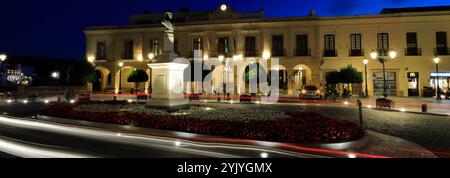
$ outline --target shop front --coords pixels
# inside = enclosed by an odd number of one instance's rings
[[[386,72],[386,83],[387,91],[389,96],[397,96],[397,87],[396,72]],[[383,76],[383,72],[374,72],[373,75],[373,87],[374,95],[377,96],[381,96],[383,95],[384,85]]]
[[[417,72],[409,72],[407,73],[408,87],[408,96],[419,96],[419,73]]]
[[[436,86],[438,86],[440,90],[444,93],[448,91],[450,87],[449,85],[450,81],[450,72],[443,72],[435,73],[437,72],[433,72],[431,73],[430,74],[430,87],[434,89],[436,89]]]

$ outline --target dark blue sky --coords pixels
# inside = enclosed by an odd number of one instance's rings
[[[384,7],[400,7],[423,6],[450,5],[449,0],[9,0],[0,2],[0,52],[18,55],[41,56],[67,58],[80,58],[84,57],[85,41],[83,30],[86,26],[126,24],[128,20],[128,15],[142,12],[147,9],[153,12],[161,12],[167,10],[177,10],[182,6],[188,6],[192,10],[206,10],[213,9],[224,2],[238,11],[252,11],[264,8],[267,17],[298,16],[307,15],[310,10],[315,9],[318,15],[323,16],[366,14],[376,14]]]

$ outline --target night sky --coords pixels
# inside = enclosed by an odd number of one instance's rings
[[[83,30],[86,26],[109,25],[120,25],[127,24],[128,15],[142,13],[145,9],[154,12],[161,12],[167,10],[177,11],[182,6],[187,6],[192,10],[208,10],[216,8],[223,2],[227,3],[230,7],[240,11],[256,11],[264,7],[266,17],[300,16],[307,15],[310,10],[316,10],[318,15],[323,16],[366,14],[376,14],[384,7],[400,7],[423,6],[450,5],[449,0],[5,0],[0,3],[0,52],[17,55],[65,58],[84,58],[85,41]]]

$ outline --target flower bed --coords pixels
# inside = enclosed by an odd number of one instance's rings
[[[125,106],[126,104],[92,102],[82,104],[66,104],[54,105],[43,111],[44,115],[97,122],[101,122],[151,128],[188,132],[200,134],[249,139],[281,142],[290,143],[332,143],[352,141],[362,138],[366,132],[358,125],[347,121],[325,117],[316,113],[276,113],[279,111],[267,111],[261,115],[257,115],[258,118],[269,112],[273,112],[275,116],[281,116],[276,119],[270,119],[272,115],[266,115],[261,119],[254,119],[257,117],[247,117],[247,119],[241,119],[239,115],[230,114],[222,119],[213,117],[203,118],[209,115],[204,113],[211,112],[211,115],[224,115],[225,111],[221,111],[220,108],[212,110],[192,109],[179,112],[193,112],[197,114],[175,114],[149,108],[147,108],[143,105],[130,105],[134,107]],[[248,111],[243,110],[234,112],[253,112],[250,110]],[[114,108],[123,108],[118,110],[114,110]],[[253,113],[261,113],[261,111],[256,112]]]

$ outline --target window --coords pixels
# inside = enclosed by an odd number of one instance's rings
[[[297,47],[295,51],[296,56],[309,56],[310,54],[310,52],[308,46],[308,35],[297,35],[296,38],[296,47]]]
[[[150,47],[149,52],[155,54],[153,55],[158,55],[160,53],[159,42],[160,41],[153,39],[155,40],[150,40]]]
[[[363,53],[362,46],[361,34],[351,34],[350,37],[350,56],[361,56],[365,55]]]
[[[284,56],[283,36],[281,35],[276,35],[272,36],[272,56]]]
[[[192,45],[193,48],[191,49],[196,50],[203,50],[202,39],[203,38],[193,38]]]
[[[133,40],[125,40],[124,45],[124,52],[122,56],[123,59],[133,59],[134,57],[134,44]]]
[[[406,56],[410,56],[421,55],[421,49],[418,48],[417,39],[417,34],[414,32],[410,32],[406,34],[406,44],[407,42]]]
[[[99,41],[97,42],[96,55],[96,59],[106,59],[106,43],[103,41]]]
[[[246,36],[245,39],[245,56],[247,56],[252,57],[257,56],[256,45],[256,37],[254,36]]]
[[[436,32],[436,55],[448,55],[447,41],[447,37],[446,32]]]
[[[389,37],[388,33],[380,33],[377,35],[378,49],[380,53],[382,53],[387,54],[387,53],[389,49]]]
[[[335,35],[329,34],[324,36],[324,52],[323,56],[328,57],[338,56],[337,55],[335,48]]]
[[[218,38],[218,53],[219,55],[223,55],[228,56],[229,54],[229,49],[228,45],[229,41],[228,42],[228,37],[222,37]]]

